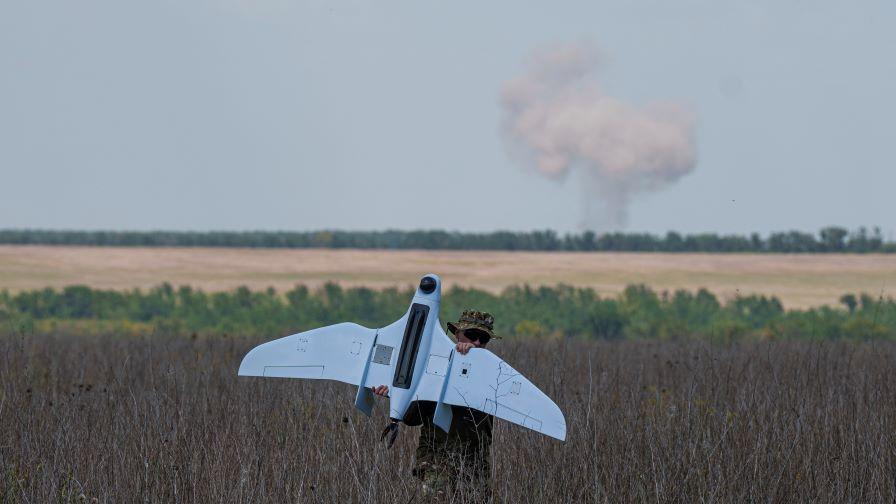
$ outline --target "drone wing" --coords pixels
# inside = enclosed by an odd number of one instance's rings
[[[472,349],[465,356],[454,351],[454,344],[436,323],[429,352],[422,357],[425,363],[415,393],[415,400],[437,401],[435,423],[447,431],[451,422],[450,404],[472,408],[561,440],[566,438],[566,421],[558,406],[531,382],[494,354],[484,349]],[[239,369],[239,376],[252,376],[336,380],[358,386],[355,405],[369,417],[375,400],[370,386],[390,383],[395,371],[393,348],[401,343],[402,329],[406,323],[407,315],[387,327],[377,330],[350,323],[342,323],[284,337],[255,347],[244,358]]]
[[[441,401],[446,404],[469,407],[561,440],[566,439],[566,422],[561,410],[553,401],[526,378],[490,351],[483,349],[472,349],[466,355],[454,354],[446,386]]]
[[[319,379],[329,379],[357,385],[362,381],[366,366],[377,331],[352,323],[342,323],[284,337],[255,347],[242,360],[238,374],[242,376]]]

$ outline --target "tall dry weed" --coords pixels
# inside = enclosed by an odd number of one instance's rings
[[[502,341],[491,348],[518,368],[558,403],[567,416],[569,437],[564,444],[501,421],[496,422],[492,475],[494,500],[501,502],[744,502],[748,501],[893,502],[896,497],[896,363],[896,346],[881,344],[762,343],[724,347],[697,343],[560,341]],[[0,502],[408,502],[422,499],[410,474],[416,430],[405,427],[392,451],[377,441],[387,416],[382,405],[371,421],[353,409],[354,388],[338,383],[236,377],[241,357],[259,341],[240,338],[196,338],[162,335],[135,337],[50,334],[0,337]]]

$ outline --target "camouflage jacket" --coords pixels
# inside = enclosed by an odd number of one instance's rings
[[[413,426],[421,425],[421,430],[417,448],[414,475],[423,480],[427,471],[438,471],[455,482],[461,478],[476,481],[488,481],[490,474],[490,451],[493,416],[466,407],[452,406],[452,420],[450,428],[447,433],[433,423],[433,417],[436,403],[429,401],[419,401],[411,404],[403,421],[408,425]]]

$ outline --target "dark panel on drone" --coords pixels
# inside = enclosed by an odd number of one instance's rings
[[[393,383],[394,387],[409,389],[413,376],[413,371],[421,341],[422,335],[426,322],[430,306],[414,303],[411,307],[400,350]]]

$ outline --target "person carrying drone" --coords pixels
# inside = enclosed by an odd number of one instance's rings
[[[452,419],[450,428],[447,433],[433,423],[436,403],[431,401],[419,401],[411,404],[404,419],[405,424],[411,426],[422,426],[415,455],[416,459],[412,474],[422,481],[424,493],[439,495],[452,495],[462,484],[465,490],[470,489],[488,494],[490,475],[490,451],[493,416],[464,406],[452,406]],[[457,323],[447,322],[447,330],[456,337],[456,352],[463,354],[474,348],[484,348],[491,339],[501,339],[493,332],[494,318],[490,313],[474,310],[464,310]],[[387,397],[389,388],[385,384],[373,388],[373,392],[380,397]]]

